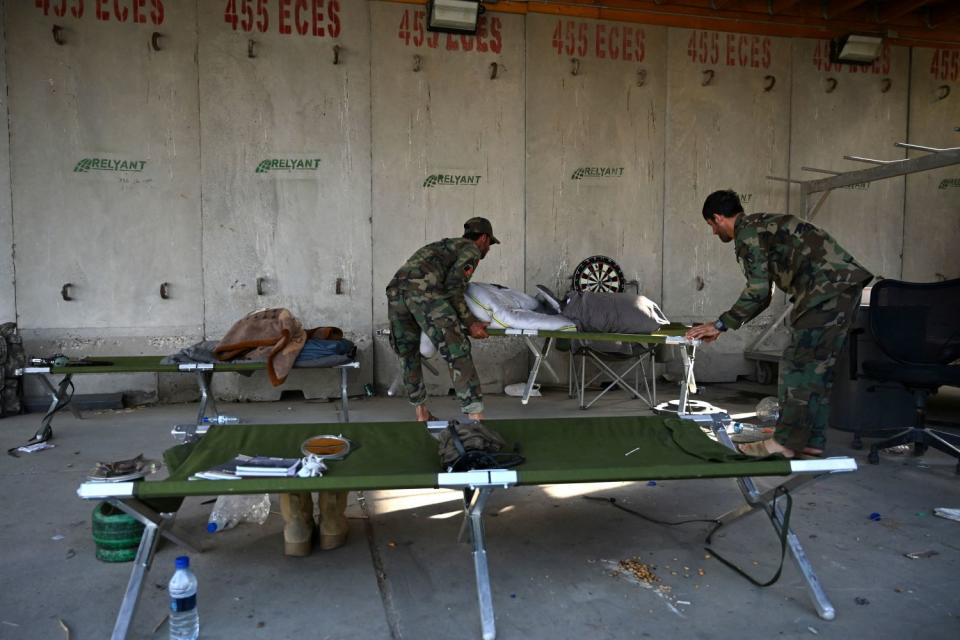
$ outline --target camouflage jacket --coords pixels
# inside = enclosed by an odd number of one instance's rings
[[[736,329],[755,317],[769,305],[774,284],[789,295],[794,307],[791,316],[792,322],[810,308],[835,296],[852,286],[864,284],[873,276],[835,241],[829,234],[813,225],[791,215],[760,213],[750,215],[742,214],[737,218],[734,229],[735,252],[747,281],[745,288],[732,308],[719,317],[730,329]]]
[[[481,258],[480,250],[473,241],[465,238],[447,238],[427,245],[415,252],[397,272],[386,288],[388,296],[394,291],[401,291],[424,298],[447,298],[454,308],[463,324],[468,325],[479,320],[469,311],[465,301],[465,293],[466,287]]]

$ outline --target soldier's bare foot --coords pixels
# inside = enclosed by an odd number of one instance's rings
[[[482,422],[484,419],[484,417],[482,413],[468,413],[467,416],[470,420],[478,422]]]
[[[429,411],[425,404],[416,405],[415,409],[416,421],[424,422],[435,419]]]

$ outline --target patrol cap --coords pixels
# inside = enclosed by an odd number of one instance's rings
[[[487,234],[491,240],[491,244],[497,244],[501,242],[493,235],[492,226],[488,219],[481,217],[473,217],[464,223],[464,233],[470,233]]]

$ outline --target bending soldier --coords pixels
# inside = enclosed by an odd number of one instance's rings
[[[873,276],[824,231],[794,216],[762,213],[746,216],[735,191],[715,191],[704,202],[702,216],[723,243],[734,241],[736,255],[748,282],[736,303],[715,322],[695,326],[685,335],[709,342],[716,340],[726,329],[735,329],[759,315],[770,303],[774,283],[789,296],[794,306],[790,317],[791,339],[780,361],[778,396],[781,410],[773,439],[739,446],[742,453],[761,457],[777,453],[789,458],[796,455],[817,457],[823,455],[830,409],[829,400],[836,360],[843,346],[860,300],[863,288]]]
[[[491,246],[500,242],[493,234],[491,223],[486,218],[476,217],[465,222],[463,237],[439,240],[421,248],[399,269],[386,288],[391,346],[400,358],[405,389],[410,402],[414,406],[417,421],[433,419],[426,405],[427,394],[421,366],[420,333],[425,333],[437,348],[448,365],[456,394],[463,410],[471,419],[482,420],[483,405],[478,376],[472,360],[470,343],[464,332],[464,326],[470,337],[481,339],[488,337],[485,324],[470,312],[465,301],[465,289],[480,260],[486,256]]]

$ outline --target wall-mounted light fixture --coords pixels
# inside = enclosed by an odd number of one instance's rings
[[[869,65],[876,61],[880,56],[882,48],[882,40],[881,36],[851,34],[831,40],[830,51],[830,62],[839,63]]]
[[[428,0],[426,7],[427,19],[427,30],[432,31],[467,34],[475,34],[477,30],[478,16],[484,12],[480,0]]]

